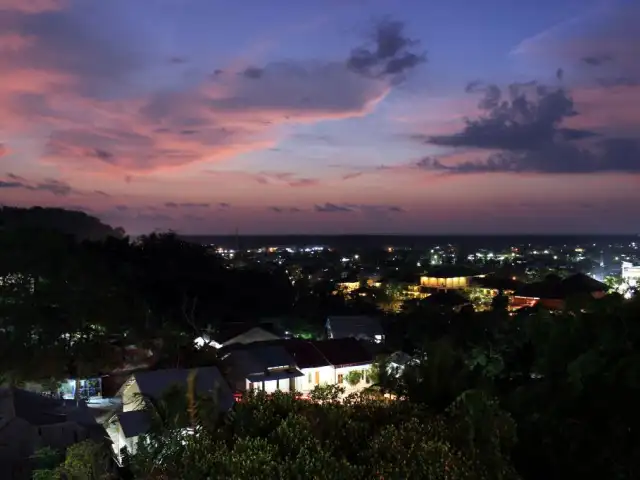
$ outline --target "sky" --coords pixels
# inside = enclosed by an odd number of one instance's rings
[[[0,205],[47,206],[82,210],[132,234],[170,229],[185,234],[345,234],[640,233],[640,3],[634,0],[450,0],[442,3],[419,0],[323,0],[318,2],[285,0],[0,0]]]

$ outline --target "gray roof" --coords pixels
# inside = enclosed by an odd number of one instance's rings
[[[16,417],[20,418],[35,426],[42,426],[71,421],[88,428],[101,428],[97,422],[92,412],[87,406],[85,401],[66,400],[55,398],[47,397],[39,393],[21,389],[13,388],[9,389],[15,412]]]
[[[285,366],[291,366],[295,365],[295,361],[291,355],[287,351],[284,347],[275,345],[261,346],[257,345],[249,350],[250,355],[265,368],[271,368]]]
[[[362,315],[358,316],[332,316],[327,319],[327,324],[331,333],[331,337],[336,339],[352,337],[366,337],[373,338],[377,335],[383,335],[384,333],[381,325],[378,319],[374,317]]]
[[[126,439],[138,436],[147,432],[151,424],[149,411],[144,410],[140,410],[136,411],[132,411],[120,413],[116,415]]]
[[[137,384],[141,394],[156,399],[160,399],[169,390],[176,385],[185,389],[187,386],[190,369],[165,369],[161,370],[138,372],[133,375]],[[196,393],[202,395],[211,394],[216,388],[218,393],[218,405],[221,410],[227,410],[232,407],[234,400],[231,390],[217,367],[201,367],[196,369],[197,371],[195,382]]]

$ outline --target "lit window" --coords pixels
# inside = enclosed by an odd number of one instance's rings
[[[308,374],[308,383],[312,383],[312,375],[310,371]]]
[[[339,374],[338,377],[338,384],[343,384],[344,379],[343,374]]]

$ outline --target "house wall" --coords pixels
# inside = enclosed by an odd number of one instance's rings
[[[139,410],[141,406],[140,401],[140,390],[135,380],[127,386],[124,390],[122,394],[123,413],[124,412]]]
[[[273,393],[277,391],[286,392],[290,392],[290,379],[282,379],[278,380],[272,380],[261,382],[250,383],[247,379],[245,387],[245,392],[253,388],[253,390],[263,390],[268,393]]]
[[[300,369],[304,376],[295,378],[295,390],[303,393],[307,393],[314,389],[316,385],[316,372],[319,372],[318,385],[331,385],[335,384],[336,380],[335,370],[334,367],[329,365],[321,367],[313,368]]]
[[[373,364],[365,364],[361,365],[340,367],[335,367],[335,372],[336,378],[335,383],[345,388],[345,393],[347,394],[359,391],[371,385],[372,383],[370,378],[367,383],[366,372],[370,370]],[[353,386],[348,383],[346,378],[348,373],[352,371],[360,371],[364,373],[363,377],[357,385]],[[340,375],[342,375],[343,380],[340,384]]]

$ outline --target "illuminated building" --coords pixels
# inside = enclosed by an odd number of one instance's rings
[[[640,266],[636,266],[629,262],[624,262],[623,260],[622,265],[621,278],[630,285],[634,286],[638,284],[640,280]]]
[[[484,276],[470,268],[462,266],[444,266],[433,269],[420,277],[420,286],[427,288],[440,290],[457,289],[464,289],[470,287],[472,278]]]

